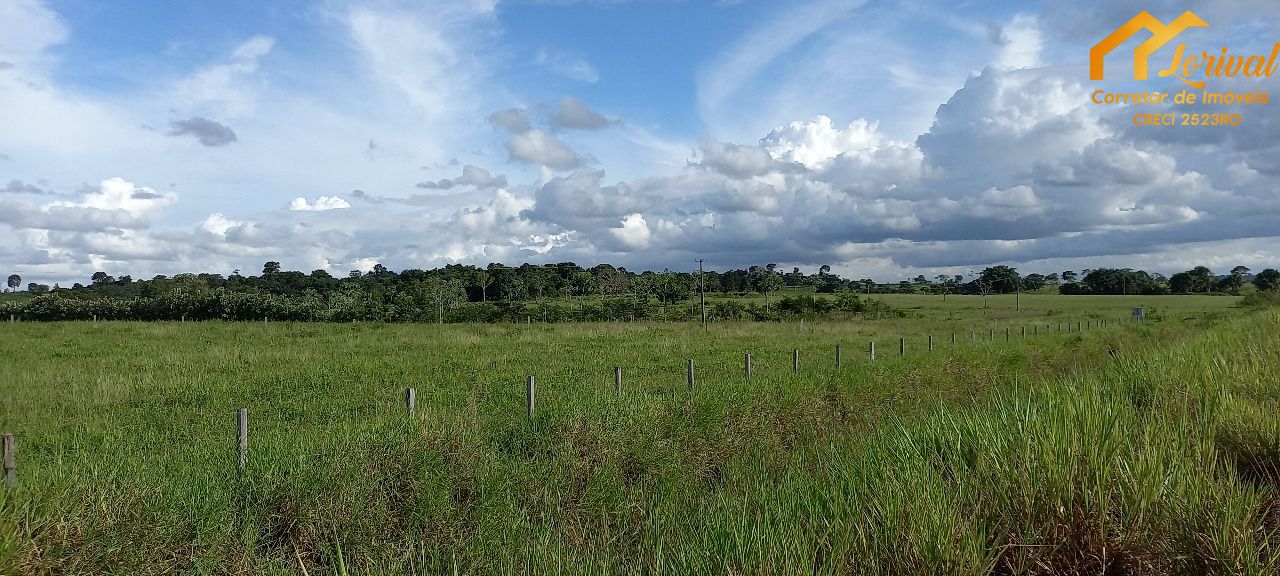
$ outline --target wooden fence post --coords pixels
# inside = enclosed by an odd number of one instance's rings
[[[621,396],[622,390],[622,367],[614,367],[614,373],[615,395]]]
[[[237,412],[237,429],[238,451],[238,468],[242,473],[247,465],[248,435],[247,408],[239,408]]]
[[[1006,326],[1005,331],[1005,341],[1008,342],[1011,340],[1011,332],[1010,328]]]
[[[932,335],[928,335],[928,351],[933,351],[934,347],[934,339]]]
[[[875,341],[870,341],[869,344],[869,357],[870,361],[875,361]]]
[[[411,387],[406,389],[405,397],[407,412],[408,416],[412,418],[415,414],[416,392],[414,388]]]
[[[695,385],[695,374],[694,361],[691,359],[689,359],[687,365],[687,377],[689,390],[692,391]]]
[[[15,488],[17,483],[16,476],[16,450],[14,438],[12,434],[4,434],[3,439],[3,463],[6,485],[10,488]]]
[[[527,416],[530,420],[534,417],[535,411],[535,398],[536,394],[535,387],[535,377],[531,375],[527,377]]]
[[[836,343],[835,348],[835,363],[837,368],[841,368],[842,366],[841,345]]]
[[[1020,336],[1021,338],[1025,338],[1026,334],[1025,326],[1021,326],[1023,327],[1020,327]]]
[[[793,349],[793,373],[798,374],[800,365],[799,360],[799,349]]]
[[[951,344],[954,347],[956,344],[956,336],[955,332],[952,332],[950,336]]]
[[[900,337],[900,356],[905,356],[906,352],[906,340],[904,337]]]
[[[752,370],[751,353],[745,353],[744,362],[744,366],[745,380],[750,381],[752,377]]]

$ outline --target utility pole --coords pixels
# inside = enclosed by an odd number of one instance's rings
[[[705,259],[697,259],[699,266],[700,296],[701,316],[704,332],[708,330],[705,303],[705,280],[704,276],[703,265],[706,261]]]

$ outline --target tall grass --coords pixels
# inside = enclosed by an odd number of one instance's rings
[[[171,325],[29,326],[0,346],[15,367],[0,417],[20,438],[21,487],[0,494],[0,573],[234,574],[631,573],[1008,574],[1275,574],[1280,423],[1276,419],[1280,313],[1264,311],[1202,327],[1171,321],[1020,341],[949,344],[942,335],[962,325],[908,320],[881,325],[737,326],[704,337],[679,326],[461,327]],[[250,406],[250,462],[243,475],[234,472],[233,409]],[[539,375],[539,414],[525,419],[520,385],[527,372]],[[409,420],[396,400],[406,384],[418,388],[419,415]],[[700,377],[692,393],[683,380],[683,358],[694,358]],[[881,341],[880,360],[870,365],[860,354],[867,339]],[[612,395],[613,365],[627,366],[622,397]],[[911,356],[896,359],[896,334],[914,338]],[[755,378],[742,379],[741,352],[753,351]],[[845,344],[845,368],[830,366],[833,343]],[[802,374],[790,374],[790,348],[802,347]],[[937,333],[939,351],[924,353],[920,335]]]

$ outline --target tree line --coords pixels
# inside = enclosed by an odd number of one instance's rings
[[[485,267],[450,265],[430,270],[414,269],[395,272],[377,264],[370,272],[355,271],[338,278],[321,269],[309,273],[286,271],[275,261],[265,263],[260,275],[181,274],[141,280],[99,272],[69,288],[31,283],[26,288],[35,298],[0,302],[0,312],[36,320],[111,319],[162,320],[233,320],[462,322],[683,320],[701,316],[693,298],[698,291],[726,295],[763,295],[763,304],[721,299],[707,309],[712,319],[778,320],[790,317],[818,317],[836,314],[896,314],[890,307],[858,295],[905,293],[986,295],[1052,289],[1067,295],[1106,294],[1239,293],[1248,280],[1259,290],[1275,290],[1280,284],[1280,272],[1270,268],[1252,276],[1248,268],[1238,266],[1227,275],[1217,277],[1203,265],[1168,277],[1139,270],[1108,268],[1021,276],[1013,266],[994,266],[968,275],[924,277],[888,284],[843,278],[824,265],[809,275],[797,268],[785,273],[775,263],[719,272],[635,272],[605,264],[584,268],[572,262],[511,267],[495,263]],[[792,295],[778,299],[777,294],[788,287],[838,295],[834,300]],[[15,291],[21,287],[21,276],[11,275],[6,286]]]

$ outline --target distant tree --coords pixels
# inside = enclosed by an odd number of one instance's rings
[[[1027,290],[1031,290],[1034,291],[1039,290],[1047,284],[1047,278],[1040,274],[1033,273],[1026,276],[1023,280],[1023,284]]]
[[[1162,291],[1145,271],[1136,271],[1129,269],[1100,268],[1092,270],[1083,279],[1081,283],[1082,287],[1065,288],[1063,293],[1120,295],[1125,294],[1157,294]]]
[[[28,292],[35,294],[41,294],[48,293],[50,290],[49,286],[35,283],[30,283],[28,286]]]
[[[980,280],[993,292],[1002,294],[1015,292],[1019,290],[1021,280],[1015,268],[1001,265],[984,269],[980,276]]]
[[[13,274],[8,277],[7,282],[7,286],[10,291],[16,291],[21,285],[22,281],[22,277],[17,274]]]
[[[1211,270],[1204,266],[1198,266],[1189,271],[1193,279],[1195,286],[1195,291],[1211,292],[1213,288],[1213,282],[1214,276]]]
[[[487,289],[493,285],[494,279],[492,275],[487,270],[480,270],[475,273],[475,285],[480,289],[482,297],[482,302],[487,301]]]
[[[765,266],[767,271],[771,273],[775,271],[775,270],[778,266],[778,264],[774,263],[770,263]]]
[[[1170,290],[1176,293],[1188,293],[1193,291],[1194,285],[1192,278],[1189,272],[1180,272],[1172,275],[1169,280]]]
[[[780,290],[785,286],[782,277],[771,270],[770,266],[767,266],[762,270],[757,267],[758,272],[755,276],[754,283],[755,290],[765,296],[766,300],[766,311],[770,310],[770,295]]]
[[[1044,277],[1047,284],[1054,285],[1058,285],[1060,281],[1059,275],[1056,273],[1052,273]]]
[[[273,274],[277,273],[281,271],[281,266],[279,262],[269,261],[264,264],[262,272],[263,276],[269,276]]]
[[[1077,281],[1077,275],[1074,271],[1068,270],[1061,273],[1061,282],[1066,283],[1071,283]]]
[[[611,268],[601,268],[597,273],[597,281],[602,292],[606,294],[619,295],[624,293],[627,289],[629,278],[625,272],[619,270],[615,270]]]
[[[1268,268],[1256,275],[1253,280],[1253,283],[1258,290],[1262,291],[1275,290],[1280,287],[1280,272],[1275,269]]]
[[[652,288],[652,292],[663,305],[672,304],[689,298],[691,293],[688,284],[681,280],[679,276],[671,272],[665,272],[658,275],[653,279]]]
[[[585,296],[598,292],[599,285],[596,276],[584,270],[579,270],[573,272],[570,278],[570,290],[573,295]]]
[[[1250,269],[1244,266],[1237,266],[1231,270],[1230,274],[1219,283],[1220,288],[1224,291],[1237,295],[1244,284],[1244,275],[1249,273]]]
[[[451,279],[447,280],[439,277],[433,277],[424,281],[418,282],[410,289],[415,301],[420,304],[429,303],[436,312],[437,323],[443,323],[447,312],[466,300],[465,290],[461,282]]]
[[[1212,290],[1214,282],[1211,270],[1203,266],[1197,266],[1191,270],[1174,274],[1169,280],[1170,289],[1176,293],[1187,293],[1208,292]]]
[[[386,267],[379,263],[378,263],[373,266],[372,270],[372,274],[380,276],[387,274],[390,272]]]
[[[355,269],[348,272],[348,278],[355,279],[360,279],[363,275],[362,271]]]
[[[827,275],[831,270],[831,266],[823,264],[819,269],[819,276],[822,277]]]
[[[91,277],[92,284],[97,285],[110,284],[114,279],[108,275],[104,272],[99,271],[94,273]]]
[[[913,279],[913,283],[917,285],[925,285],[929,284],[929,280],[922,274],[920,274]]]

